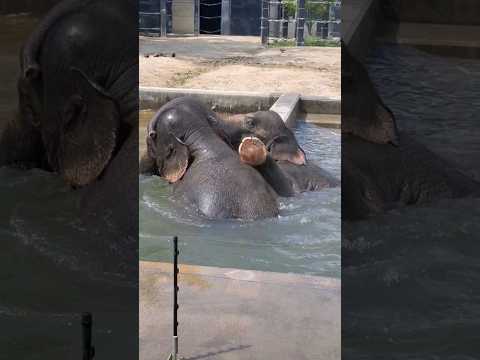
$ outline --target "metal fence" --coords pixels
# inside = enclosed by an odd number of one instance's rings
[[[262,36],[262,43],[265,45],[285,41],[293,41],[299,46],[317,44],[323,40],[330,40],[335,41],[340,39],[341,13],[340,15],[341,3],[339,0],[262,0],[262,24],[261,28]]]
[[[281,41],[294,42],[297,46],[310,45],[315,45],[325,40],[340,40],[340,34],[341,19],[340,12],[341,4],[340,0],[253,0],[249,1],[239,0],[139,0],[139,32],[146,35],[163,36],[170,34],[210,34],[261,35],[262,44],[266,45]]]
[[[222,0],[140,0],[139,5],[139,32],[148,35],[166,36],[168,34],[176,32],[180,34],[221,34],[222,12]]]
[[[171,16],[172,12],[171,9],[173,0],[139,0],[139,32],[144,34],[162,36],[166,36],[166,34],[171,32],[171,27],[172,21]]]

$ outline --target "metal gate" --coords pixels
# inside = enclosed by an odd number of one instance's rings
[[[141,34],[157,36],[164,36],[172,31],[172,4],[173,0],[139,0],[139,31]]]
[[[222,26],[222,0],[140,0],[139,17],[139,32],[146,35],[165,36],[170,33],[181,34],[221,34]]]
[[[292,43],[298,46],[311,45],[319,45],[326,42],[330,42],[334,44],[339,43],[340,35],[341,13],[340,15],[341,4],[340,0],[262,0],[262,16],[261,20],[262,43],[265,45],[279,43]]]

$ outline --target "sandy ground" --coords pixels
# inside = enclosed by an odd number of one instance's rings
[[[341,57],[339,48],[314,47],[296,48],[277,48],[265,49],[260,46],[258,37],[203,37],[170,38],[164,39],[140,37],[140,86],[148,86],[260,92],[296,92],[306,95],[314,95],[339,98],[341,93],[340,80],[340,71]],[[171,57],[174,52],[176,57]]]

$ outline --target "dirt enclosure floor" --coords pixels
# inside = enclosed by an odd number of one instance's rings
[[[340,81],[341,61],[340,48],[318,47],[290,48],[272,48],[266,49],[261,46],[259,37],[221,36],[200,36],[198,37],[175,37],[163,39],[152,37],[140,37],[140,86],[147,86],[218,90],[247,91],[264,93],[279,92],[296,92],[301,94],[340,98],[341,90]]]

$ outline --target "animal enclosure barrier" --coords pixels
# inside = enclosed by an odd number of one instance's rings
[[[192,35],[205,34],[220,35],[222,32],[222,14],[223,0],[140,0],[139,15],[139,32],[145,35],[161,36],[164,37],[168,34],[194,34]]]
[[[171,32],[171,8],[172,0],[139,0],[139,33],[147,35],[166,36],[167,32]]]
[[[317,45],[326,40],[339,41],[340,35],[341,13],[340,15],[341,2],[337,0],[262,0],[261,28],[262,36],[262,44],[266,45],[281,42],[294,42],[297,46],[312,45]]]

